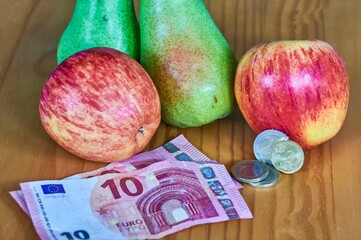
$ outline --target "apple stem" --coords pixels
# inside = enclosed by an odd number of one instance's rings
[[[138,132],[139,132],[144,135],[144,129],[145,128],[141,127]]]

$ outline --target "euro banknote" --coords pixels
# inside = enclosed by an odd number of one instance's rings
[[[77,174],[71,176],[64,179],[81,178],[86,178],[109,173],[122,173],[134,171],[145,167],[157,162],[163,161],[171,159],[178,161],[192,161],[196,162],[201,163],[209,161],[218,162],[209,158],[190,143],[183,135],[179,135],[179,136],[157,148],[150,151],[143,152],[133,156],[125,160],[115,162],[111,163],[104,167],[95,170]],[[28,210],[21,189],[16,191],[11,191],[10,194],[22,209],[25,213],[29,215],[29,211]],[[237,188],[240,189],[244,187],[237,181],[232,178],[233,181]]]
[[[56,180],[29,182],[20,185],[35,228],[41,239],[149,239],[160,238],[170,234],[195,225],[244,218],[252,218],[252,214],[246,204],[223,164],[205,163],[201,164],[188,161],[161,161],[134,171],[123,173],[109,173],[93,177],[78,179]]]

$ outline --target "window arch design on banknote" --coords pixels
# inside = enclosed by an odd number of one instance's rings
[[[171,228],[173,226],[186,221],[218,216],[216,209],[213,206],[210,199],[207,194],[203,189],[201,184],[193,171],[186,171],[175,168],[155,172],[157,178],[160,184],[154,191],[149,192],[140,198],[136,203],[140,212],[142,213],[146,224],[153,235]]]
[[[219,215],[212,201],[202,185],[194,171],[175,167],[158,169],[151,174],[147,174],[140,177],[138,175],[139,183],[137,186],[137,179],[133,178],[128,178],[133,180],[124,183],[123,187],[129,189],[129,194],[134,194],[134,197],[138,199],[127,206],[126,194],[123,191],[119,196],[117,190],[114,190],[114,201],[109,201],[112,196],[108,195],[104,191],[105,184],[100,185],[103,181],[98,182],[93,190],[92,197],[92,208],[95,215],[104,225],[116,232],[122,232],[125,236],[129,236],[130,232],[137,233],[144,231],[144,234],[158,234],[168,230],[182,223],[189,221],[218,217]],[[107,185],[106,190],[113,188]],[[140,194],[136,196],[138,191]]]

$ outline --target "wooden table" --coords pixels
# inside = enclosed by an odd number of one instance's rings
[[[282,175],[280,182],[273,188],[262,190],[245,185],[241,192],[254,215],[254,219],[211,224],[197,226],[166,237],[166,239],[334,239],[361,239],[361,129],[360,125],[361,111],[361,0],[234,0],[214,1],[206,1],[208,9],[238,58],[250,47],[265,40],[294,39],[319,39],[327,41],[337,49],[346,61],[350,80],[350,99],[347,117],[342,129],[335,138],[311,150],[305,151],[306,158],[304,166],[300,172],[292,175]],[[67,152],[57,145],[44,131],[39,120],[38,110],[39,96],[42,86],[56,65],[56,49],[59,38],[71,17],[74,1],[0,0],[0,167],[1,171],[0,240],[19,240],[38,239],[30,218],[21,210],[7,192],[19,188],[19,182],[47,179],[60,179],[69,175],[98,168],[105,165],[83,160]],[[162,123],[147,149],[152,149],[181,134],[185,134],[189,141],[211,158],[224,163],[228,169],[237,160],[254,158],[252,147],[255,135],[242,117],[240,111],[236,110],[231,116],[199,128],[185,129],[175,128]]]

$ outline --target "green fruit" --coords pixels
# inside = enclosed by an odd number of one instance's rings
[[[107,47],[114,48],[125,53],[134,59],[139,60],[139,49],[140,45],[139,32],[139,25],[136,17],[132,0],[77,0],[72,18],[69,24],[62,35],[58,45],[57,58],[59,64],[69,56],[84,49],[96,47]]]
[[[145,68],[152,78],[160,95],[162,111],[162,119],[169,124],[178,127],[197,127],[229,115],[235,108],[234,88],[233,83],[237,62],[227,42],[212,19],[202,0],[141,0],[140,5],[141,57],[141,63]]]

